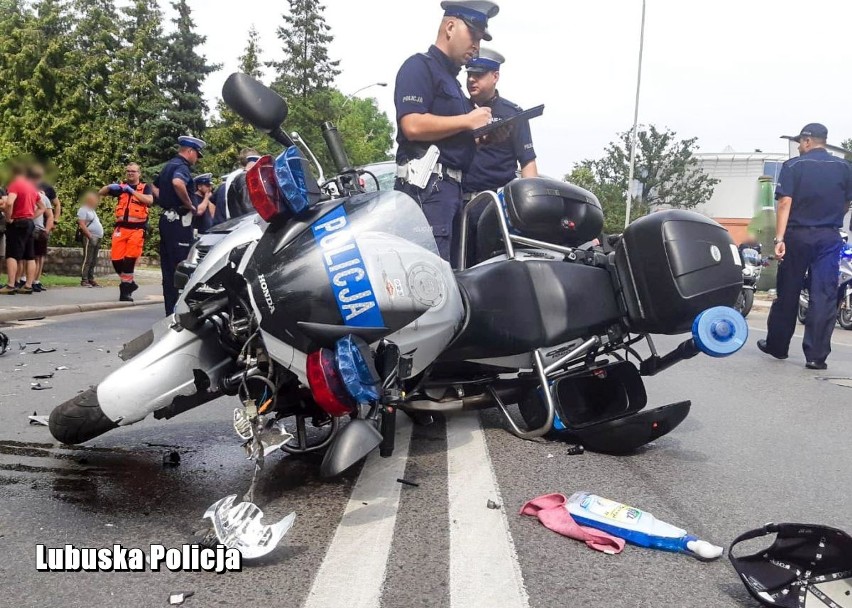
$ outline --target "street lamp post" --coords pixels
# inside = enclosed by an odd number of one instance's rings
[[[631,146],[626,201],[625,230],[630,222],[632,198],[632,185],[634,174],[637,135],[638,127],[638,117],[640,93],[644,39],[645,18],[646,8],[646,1],[642,0],[642,12],[640,36],[640,43],[638,69],[636,93],[635,103],[634,118],[631,140]]]
[[[345,108],[348,103],[357,93],[375,86],[386,87],[388,83],[384,82],[377,82],[370,84],[360,88],[351,94],[346,96],[346,98],[341,108]]]

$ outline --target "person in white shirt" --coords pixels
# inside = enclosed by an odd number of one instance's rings
[[[99,198],[96,192],[88,192],[83,197],[82,204],[77,213],[78,227],[84,249],[84,257],[81,272],[81,286],[88,287],[101,287],[94,278],[94,272],[97,262],[101,242],[104,236],[104,230],[96,212]]]

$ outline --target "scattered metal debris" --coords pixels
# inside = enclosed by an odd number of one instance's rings
[[[28,416],[30,426],[31,425],[37,425],[48,426],[49,424],[48,419],[49,421],[49,416],[45,415],[37,415],[37,411],[34,411],[32,416]]]
[[[163,466],[168,467],[176,467],[180,465],[181,459],[180,454],[176,451],[172,451],[164,454],[163,457]]]
[[[488,509],[497,510],[501,509],[501,505],[492,500],[489,499],[487,502],[487,507]]]
[[[573,445],[569,445],[566,453],[571,456],[576,455],[580,455],[584,454],[584,446],[577,444]]]
[[[47,384],[35,383],[31,385],[31,390],[41,391],[44,390],[51,390],[53,387]]]
[[[169,605],[179,605],[183,604],[185,600],[194,595],[193,591],[175,594],[171,594],[169,598]]]
[[[47,373],[45,374],[41,374],[33,376],[33,379],[51,379],[54,377],[54,373]]]
[[[48,354],[56,352],[56,348],[47,348],[47,349],[39,347],[39,348],[34,351],[33,350],[34,354]]]
[[[237,495],[230,495],[218,501],[209,507],[203,516],[211,520],[217,538],[225,547],[238,549],[244,559],[254,559],[270,553],[275,548],[282,538],[292,527],[296,517],[295,512],[291,513],[274,525],[262,525],[263,511],[252,502],[241,502],[234,506]]]
[[[420,484],[418,483],[406,480],[407,479],[398,478],[396,481],[401,484],[410,486],[415,487],[419,487]]]

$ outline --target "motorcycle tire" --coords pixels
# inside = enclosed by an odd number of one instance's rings
[[[799,304],[797,312],[797,318],[799,323],[804,325],[806,321],[807,310],[803,305]]]
[[[840,306],[838,313],[838,322],[843,329],[848,330],[852,330],[852,310],[842,305]]]
[[[743,289],[738,297],[735,309],[745,318],[749,314],[753,307],[754,299],[754,291],[750,289]]]
[[[89,440],[117,427],[118,425],[106,416],[99,405],[96,386],[90,388],[56,407],[51,413],[49,419],[49,429],[54,438],[64,444],[72,445],[82,443]]]

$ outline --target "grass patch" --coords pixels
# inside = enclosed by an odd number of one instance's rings
[[[48,274],[44,273],[41,278],[41,283],[46,287],[69,287],[80,286],[80,276],[61,276]]]

